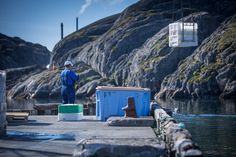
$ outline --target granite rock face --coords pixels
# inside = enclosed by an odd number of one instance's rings
[[[160,91],[157,96],[161,98],[171,98],[196,97],[215,96],[219,96],[223,98],[235,98],[236,88],[235,89],[236,71],[235,57],[236,51],[236,15],[223,22],[219,28],[207,38],[203,41],[201,45],[195,50],[193,54],[188,57],[179,65],[177,70],[172,74],[168,76],[163,80]]]
[[[49,98],[49,95],[56,95],[56,92],[60,92],[59,81],[59,71],[51,71],[45,70],[44,72],[38,73],[27,78],[25,81],[17,83],[8,93],[8,96],[12,98]],[[43,75],[43,79],[42,77]]]
[[[119,14],[103,19],[67,36],[56,45],[53,51],[52,63],[56,64],[61,68],[65,60],[70,59],[74,63],[76,69],[86,68],[86,71],[79,71],[84,78],[81,80],[80,87],[77,91],[78,98],[87,97],[93,95],[97,85],[128,86],[140,86],[150,88],[153,94],[159,92],[158,97],[163,98],[181,98],[200,97],[204,95],[212,95],[217,96],[221,95],[222,98],[231,98],[234,90],[235,82],[234,76],[229,75],[234,71],[235,61],[234,47],[232,41],[225,40],[223,36],[219,35],[216,37],[226,46],[220,47],[221,51],[226,51],[221,55],[217,55],[219,46],[212,41],[217,34],[211,35],[218,28],[218,34],[222,34],[219,29],[222,22],[227,18],[236,14],[236,2],[231,0],[210,0],[206,1],[194,0],[188,0],[183,2],[183,8],[184,22],[198,22],[198,37],[200,46],[185,48],[170,48],[168,45],[168,24],[180,20],[181,16],[180,7],[180,3],[176,2],[174,9],[176,13],[173,17],[173,0],[141,0],[132,5]],[[225,60],[224,66],[220,67],[216,73],[210,72],[204,75],[205,83],[200,84],[190,80],[194,83],[188,84],[188,81],[179,81],[182,76],[178,71],[184,68],[180,67],[186,63],[191,71],[182,70],[188,79],[192,78],[192,74],[202,65],[212,65],[217,60]],[[199,57],[200,64],[193,63],[188,59],[202,49],[205,49]],[[52,84],[58,84],[47,78],[46,72],[42,72],[37,81],[42,83],[45,78]],[[41,86],[48,86],[45,83],[36,85],[35,91],[40,91]],[[51,88],[44,88],[45,93],[50,93]],[[21,92],[13,91],[16,96]],[[24,92],[30,92],[27,87]],[[207,47],[212,47],[208,52]],[[221,25],[227,25],[226,22]],[[225,91],[223,95],[222,91]],[[17,88],[12,89],[17,90]]]
[[[67,36],[62,40],[59,41],[55,46],[53,50],[53,54],[52,61],[55,64],[60,66],[63,65],[66,60],[70,60],[74,58],[83,48],[91,42],[97,39],[106,32],[112,27],[115,21],[119,16],[119,14],[115,14],[117,15],[110,16],[93,23]]]
[[[168,42],[168,27],[165,27],[156,34],[151,38],[147,40],[147,41],[142,47],[138,49],[133,51],[132,56],[131,64],[128,70],[129,72],[126,82],[127,85],[136,85],[145,86],[151,88],[152,92],[157,92],[160,90],[160,86],[164,78],[168,75],[174,72],[177,68],[179,63],[187,57],[192,54],[197,47],[173,48],[169,47]],[[198,35],[200,42],[210,34],[216,27],[220,23],[215,19],[219,18],[216,16],[212,16],[205,12],[200,12],[184,18],[184,21],[189,21],[193,17],[196,22],[201,23],[199,27],[201,32]],[[203,28],[203,24],[208,22],[208,25]]]
[[[117,19],[119,14],[102,19],[96,22],[87,26],[87,27],[83,28],[79,31],[75,32],[70,35],[66,37],[55,45],[54,50],[52,54],[52,60],[54,60],[50,62],[57,66],[58,69],[55,71],[46,70],[34,76],[30,76],[24,81],[19,82],[18,84],[14,84],[14,88],[13,86],[8,93],[8,97],[15,98],[60,98],[60,71],[64,68],[60,66],[62,66],[66,60],[70,60],[74,57],[76,52],[84,47],[90,42],[96,39],[109,29],[113,24],[116,19]],[[88,97],[94,94],[97,85],[114,85],[113,81],[101,77],[99,73],[95,72],[89,65],[84,62],[77,61],[79,62],[75,62],[75,69],[76,73],[80,75],[80,79],[79,88],[76,93],[77,97],[80,98]]]
[[[0,64],[0,70],[2,70],[10,68],[17,68],[34,65],[45,66],[49,64],[50,56],[50,51],[45,47],[38,44],[34,44],[29,42],[27,42],[17,37],[9,37],[0,33],[0,59],[1,57]]]
[[[33,75],[29,75],[30,77],[25,78],[25,81],[20,81],[11,88],[8,93],[8,97],[15,98],[47,98],[45,99],[52,98],[60,98],[60,74],[62,70],[63,69],[58,69],[56,70],[45,70],[41,72],[39,72]],[[88,97],[93,95],[97,86],[100,85],[107,85],[114,86],[114,83],[111,81],[103,78],[88,65],[82,62],[75,64],[76,69],[75,67],[74,71],[80,76],[80,80],[76,94],[77,98],[83,98]]]
[[[17,68],[6,69],[5,71],[6,71],[7,80],[6,81],[7,90],[11,89],[14,86],[19,82],[21,82],[25,80],[31,76],[43,71],[43,70],[47,69],[37,65],[31,65],[33,66],[29,66]]]
[[[89,65],[103,77],[114,81],[116,85],[135,86],[139,86],[151,88],[152,93],[156,93],[160,90],[163,79],[168,75],[173,73],[177,68],[180,62],[193,53],[197,47],[187,48],[172,48],[168,47],[168,24],[172,22],[172,1],[167,0],[155,1],[154,0],[148,1],[143,0],[129,7],[122,12],[116,20],[112,27],[105,33],[97,39],[89,43],[82,49],[77,51],[74,59],[72,60],[75,62],[82,61]],[[194,1],[189,0],[186,4],[184,10],[184,21],[194,21],[198,23],[199,29],[198,37],[200,43],[212,33],[226,17],[234,13],[234,6],[235,2],[231,1],[216,1],[212,2]],[[176,20],[180,18],[180,14],[178,12],[175,16]],[[176,6],[175,10],[179,10],[178,6]],[[193,13],[189,17],[189,13]],[[54,53],[58,53],[56,49]],[[185,97],[185,93],[181,95]],[[187,4],[188,3],[192,3],[191,5]],[[223,2],[225,5],[221,5]]]

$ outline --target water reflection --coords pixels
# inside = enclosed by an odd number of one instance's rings
[[[214,98],[211,98],[207,99],[189,100],[158,100],[158,103],[163,107],[171,109],[173,111],[178,108],[178,112],[185,114],[224,114],[229,115],[236,114],[236,102],[231,100],[221,100]]]
[[[201,116],[197,115],[193,116],[186,114],[187,115],[181,114],[173,114],[174,118],[179,122],[183,122],[188,130],[192,133],[193,141],[197,143],[200,147],[204,154],[204,156],[213,157],[225,157],[236,156],[236,145],[235,141],[236,137],[236,116],[234,115],[228,115],[220,116],[216,115],[210,116]]]
[[[212,157],[225,157],[236,156],[236,142],[235,144],[236,136],[236,105],[235,101],[225,100],[224,101],[217,99],[209,98],[209,99],[177,101],[175,100],[166,100],[168,101],[159,100],[159,104],[163,107],[169,108],[173,111],[178,108],[178,112],[172,115],[179,122],[183,122],[188,130],[192,133],[193,141],[199,145],[205,156]]]

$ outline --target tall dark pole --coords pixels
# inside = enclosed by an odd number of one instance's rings
[[[76,31],[78,31],[78,17],[76,17]]]
[[[61,39],[63,39],[63,23],[61,23]]]

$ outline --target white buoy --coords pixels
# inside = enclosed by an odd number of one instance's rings
[[[177,113],[178,112],[178,108],[174,108],[174,112],[172,113]]]
[[[169,24],[169,47],[188,47],[197,46],[198,44],[198,38],[197,33],[198,27],[197,23],[178,22],[177,22],[175,23],[173,23]]]
[[[46,65],[46,68],[49,69],[50,68],[50,64]]]

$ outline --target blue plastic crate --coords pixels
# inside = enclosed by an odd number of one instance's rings
[[[148,116],[150,111],[150,89],[146,88],[126,87],[106,87],[102,86],[104,87],[97,87],[96,92],[96,119],[104,121],[111,116],[124,116],[124,112],[122,109],[122,107],[126,106],[128,101],[128,97],[134,97],[137,116]]]

